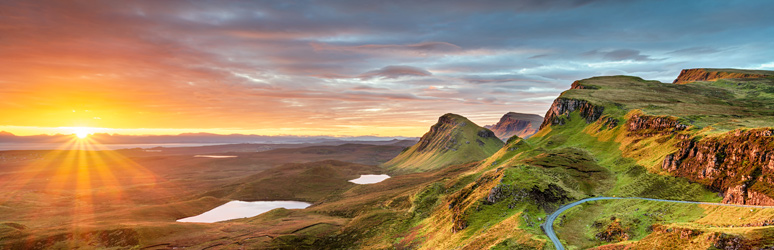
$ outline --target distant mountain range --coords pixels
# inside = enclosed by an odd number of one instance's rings
[[[248,135],[238,134],[222,135],[207,133],[185,133],[177,135],[125,135],[101,133],[89,134],[89,138],[102,144],[143,144],[166,143],[264,143],[279,144],[312,143],[347,142],[368,141],[416,140],[419,138],[405,137],[389,137],[367,136],[344,137],[324,136],[292,136],[288,135],[282,136]],[[0,143],[59,143],[69,141],[73,139],[73,135],[60,134],[50,135],[17,136],[11,133],[4,131],[0,131]]]

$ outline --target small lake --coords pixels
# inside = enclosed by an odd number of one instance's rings
[[[189,222],[210,223],[235,219],[252,217],[269,211],[277,208],[296,209],[302,209],[311,205],[310,203],[295,201],[257,201],[253,202],[239,201],[231,201],[229,202],[197,216],[189,217],[177,220],[177,222]]]
[[[196,155],[193,157],[202,158],[235,158],[238,156],[224,155]]]
[[[350,180],[348,181],[357,184],[369,184],[378,183],[387,179],[391,177],[390,176],[385,174],[380,174],[382,175],[362,175],[358,178],[356,179]]]

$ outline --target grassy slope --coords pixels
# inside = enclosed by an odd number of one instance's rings
[[[495,137],[483,137],[479,136],[479,132],[488,130],[477,125],[466,118],[458,115],[450,114],[446,114],[440,118],[438,123],[433,126],[438,128],[436,132],[432,130],[423,136],[420,142],[409,148],[388,162],[383,165],[393,172],[406,173],[433,170],[441,168],[449,165],[460,164],[480,160],[489,156],[501,148],[504,143]],[[422,148],[423,140],[429,146]],[[449,122],[441,122],[441,120],[446,120]]]
[[[504,174],[495,178],[495,184],[472,182],[466,188],[452,193],[446,192],[437,199],[444,200],[429,218],[417,225],[423,226],[419,239],[426,239],[422,245],[428,247],[458,247],[469,246],[482,238],[489,238],[489,243],[477,246],[519,247],[534,246],[534,242],[524,239],[540,240],[542,233],[536,226],[546,213],[537,203],[521,200],[488,204],[483,202],[496,185],[510,185],[516,189],[545,188],[549,183],[557,184],[574,200],[588,195],[633,196],[686,200],[719,201],[719,197],[702,186],[682,179],[663,175],[656,167],[666,155],[674,151],[673,145],[677,140],[675,134],[637,138],[629,137],[622,123],[634,114],[677,116],[683,122],[694,125],[686,134],[718,133],[741,126],[750,127],[771,126],[771,99],[769,91],[773,79],[724,80],[677,85],[644,80],[634,77],[618,76],[593,78],[581,81],[581,85],[592,85],[598,89],[567,90],[561,97],[580,99],[605,107],[603,115],[620,121],[617,127],[607,128],[600,122],[588,124],[576,113],[570,114],[570,122],[564,125],[548,127],[528,140],[513,139],[507,145],[477,166],[473,175],[482,176],[482,173],[493,173],[502,167]],[[690,222],[703,218],[702,209],[691,205],[625,204],[610,206],[598,205],[599,215],[593,216],[587,213],[578,213],[583,218],[575,217],[576,223],[558,227],[561,236],[571,244],[586,247],[604,243],[590,238],[588,224],[619,214],[619,220],[630,225],[637,219],[630,239],[642,239],[648,235],[648,227],[654,223]],[[467,228],[450,235],[454,212],[442,207],[451,205],[455,197],[460,197],[464,193],[471,193],[464,199],[467,205],[463,207]],[[520,217],[519,230],[508,233],[487,230],[509,222],[515,217]],[[647,217],[659,212],[658,219]],[[732,218],[720,216],[727,221]],[[442,242],[434,239],[448,239]],[[631,209],[641,213],[631,213]]]
[[[564,92],[561,96],[565,98],[582,99],[607,108],[605,113],[619,118],[631,110],[638,109],[649,115],[668,115],[682,118],[686,124],[690,124],[700,128],[711,126],[718,132],[726,131],[742,127],[758,127],[771,125],[771,118],[774,114],[774,77],[754,79],[725,79],[709,82],[695,82],[682,85],[661,83],[657,81],[647,81],[637,77],[625,76],[616,76],[612,77],[595,77],[579,81],[581,85],[597,87],[599,89],[573,89]]]
[[[642,109],[645,113],[653,115],[674,115],[695,126],[690,132],[695,135],[719,133],[739,127],[772,126],[771,107],[774,102],[772,87],[774,83],[771,78],[738,80],[726,79],[713,82],[698,82],[685,85],[672,85],[643,81],[637,78],[617,77],[613,78],[594,78],[582,81],[584,85],[598,86],[600,90],[569,90],[562,97],[584,99],[606,107],[606,114],[626,113],[628,109]],[[718,208],[699,208],[694,205],[674,205],[653,203],[611,202],[607,205],[586,205],[592,212],[576,208],[567,214],[567,220],[574,222],[558,227],[558,233],[569,243],[583,248],[603,243],[594,239],[594,233],[605,229],[589,227],[613,216],[630,229],[629,240],[643,240],[632,245],[642,244],[645,249],[654,244],[675,244],[674,238],[650,237],[650,232],[643,225],[679,223],[680,227],[701,228],[706,226],[695,222],[711,216],[715,222],[735,221],[735,215],[707,212]],[[717,196],[704,192],[697,192],[698,187],[683,189],[673,188],[674,183],[687,183],[676,178],[645,175],[651,177],[632,179],[631,172],[643,172],[634,167],[624,171],[625,175],[619,175],[619,184],[607,194],[626,196],[640,193],[647,197],[669,197],[694,200],[720,200]],[[616,161],[637,162],[652,172],[660,172],[655,166],[663,160],[663,156],[672,150],[673,138],[663,136],[634,140],[613,132],[599,132],[595,125],[582,129],[588,134],[597,134],[600,139],[608,138],[620,142],[623,155],[634,159],[616,159]],[[755,222],[774,218],[768,214],[757,216]],[[557,130],[567,129],[554,126],[552,131],[543,134],[553,137]],[[573,135],[561,144],[568,145],[567,141],[578,142],[578,135]],[[621,84],[626,84],[636,91],[630,94]],[[657,90],[652,96],[647,93],[649,89]],[[677,192],[665,192],[665,189],[673,189]],[[696,243],[701,246],[707,240]],[[713,229],[720,232],[725,229]],[[696,214],[701,211],[707,214]]]

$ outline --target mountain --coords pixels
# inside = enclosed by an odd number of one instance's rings
[[[543,120],[543,117],[533,114],[529,114],[510,112],[503,115],[499,122],[493,125],[488,125],[484,127],[493,131],[497,137],[505,141],[513,136],[518,136],[522,138],[527,138],[533,134],[536,133]]]
[[[126,135],[102,133],[94,133],[89,136],[89,138],[102,144],[132,144],[175,143],[217,143],[221,144],[242,143],[285,144],[313,143],[328,144],[343,144],[353,142],[362,142],[371,144],[382,143],[392,143],[396,140],[416,140],[416,138],[396,137],[360,136],[346,137],[324,136],[300,136],[282,135],[276,136],[256,135],[234,134],[225,135],[206,133],[184,133],[176,135]],[[48,143],[67,142],[74,138],[72,134],[41,135],[25,136],[15,136],[12,134],[4,131],[0,133],[0,142],[17,143]]]
[[[673,83],[678,84],[683,84],[698,81],[714,81],[720,79],[733,79],[756,78],[764,78],[768,76],[774,76],[773,71],[753,70],[725,69],[720,69],[700,68],[698,69],[688,69],[682,70],[680,74]]]
[[[425,133],[416,144],[410,147],[383,166],[395,172],[414,172],[438,169],[449,165],[481,160],[489,156],[502,147],[503,142],[499,140],[491,130],[479,126],[464,117],[449,113],[440,117],[437,123],[431,127],[429,132]]]
[[[382,223],[378,234],[358,239],[365,244],[358,247],[392,246],[396,248],[551,249],[541,225],[548,214],[565,204],[589,197],[638,197],[673,200],[760,205],[771,205],[774,198],[774,71],[729,70],[697,77],[695,71],[687,70],[678,79],[677,84],[646,80],[632,76],[594,77],[576,81],[555,100],[547,112],[538,132],[527,139],[513,138],[491,156],[457,168],[465,168],[460,174],[416,189],[404,214],[400,213],[391,218],[404,222]],[[657,249],[667,245],[689,249],[763,249],[774,246],[773,210],[629,200],[591,203],[564,213],[553,226],[565,246],[578,249]],[[443,140],[431,140],[442,146]],[[701,69],[705,72],[719,72],[708,69]],[[394,244],[395,237],[403,240]]]

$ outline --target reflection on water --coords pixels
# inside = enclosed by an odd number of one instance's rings
[[[196,155],[193,157],[208,158],[234,158],[238,156],[224,155]]]
[[[391,177],[390,176],[385,174],[380,174],[382,175],[362,175],[358,178],[357,179],[349,180],[351,182],[357,184],[369,184],[378,183],[387,179]]]
[[[257,201],[253,202],[239,201],[231,201],[229,202],[197,216],[190,217],[177,220],[179,222],[194,222],[209,223],[222,221],[241,218],[246,218],[255,216],[277,208],[296,209],[302,209],[311,205],[310,203],[295,201]]]

